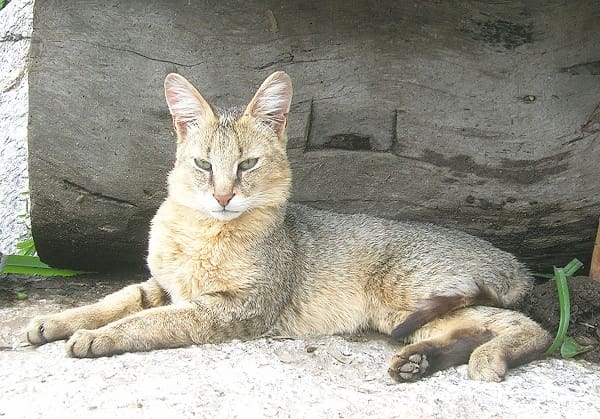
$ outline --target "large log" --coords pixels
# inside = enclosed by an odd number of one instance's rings
[[[165,179],[174,159],[174,140],[161,86],[166,73],[177,70],[193,82],[216,105],[245,104],[259,84],[272,70],[283,69],[291,75],[296,86],[289,133],[289,152],[295,176],[293,200],[345,212],[361,211],[389,218],[431,221],[468,231],[518,255],[536,270],[564,264],[575,256],[589,263],[600,206],[600,4],[595,0],[410,2],[380,1],[263,2],[161,0],[92,2],[80,0],[37,0],[31,53],[29,146],[33,233],[41,258],[53,265],[100,270],[143,267],[148,222],[165,195]]]

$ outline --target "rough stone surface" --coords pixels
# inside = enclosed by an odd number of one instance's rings
[[[13,253],[16,249],[16,243],[28,234],[29,218],[28,220],[27,196],[22,193],[28,191],[27,154],[27,125],[28,105],[27,58],[32,28],[33,0],[12,0],[0,12],[0,180],[0,252]]]
[[[387,375],[387,363],[397,348],[382,336],[350,336],[316,337],[293,340],[256,340],[132,354],[96,359],[72,359],[65,356],[63,342],[57,342],[34,349],[20,344],[23,338],[21,330],[32,316],[90,302],[132,281],[106,276],[38,281],[11,276],[0,281],[0,379],[0,417],[54,418],[73,417],[161,418],[168,417],[284,417],[473,418],[518,417],[571,418],[600,418],[600,366],[583,361],[547,360],[534,362],[511,371],[503,383],[484,383],[467,380],[465,366],[443,371],[416,383],[396,385]],[[28,295],[28,300],[16,300],[13,293],[20,290]]]
[[[178,71],[191,80],[208,99],[221,106],[246,103],[262,80],[273,70],[285,69],[295,81],[295,94],[290,125],[290,152],[295,178],[293,200],[346,212],[361,211],[392,218],[425,220],[456,227],[483,237],[516,254],[536,268],[565,264],[573,256],[589,261],[600,205],[600,169],[598,61],[600,57],[600,7],[597,1],[420,2],[362,1],[290,2],[269,6],[261,2],[223,2],[156,1],[102,2],[47,0],[37,2],[31,53],[29,134],[33,229],[40,256],[52,264],[98,269],[142,266],[148,223],[165,194],[165,179],[174,157],[174,143],[161,85],[166,72]]]

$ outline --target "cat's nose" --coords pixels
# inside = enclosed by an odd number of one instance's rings
[[[213,194],[214,198],[218,201],[221,206],[225,208],[234,196],[236,194],[230,193],[226,194]]]

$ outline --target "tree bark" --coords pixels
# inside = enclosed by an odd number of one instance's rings
[[[600,6],[596,0],[476,2],[430,2],[362,1],[284,2],[268,6],[263,2],[198,2],[160,0],[96,3],[79,0],[41,0],[36,2],[31,53],[29,148],[33,233],[41,259],[52,265],[98,270],[143,267],[149,221],[165,195],[165,178],[173,163],[175,142],[162,90],[163,77],[172,70],[184,74],[215,106],[246,105],[262,80],[275,70],[286,70],[294,80],[295,94],[290,118],[289,153],[294,174],[293,201],[344,212],[364,212],[389,218],[428,221],[457,228],[482,237],[519,256],[535,270],[549,271],[552,265],[562,266],[575,256],[589,264],[600,207],[600,26],[598,20]]]

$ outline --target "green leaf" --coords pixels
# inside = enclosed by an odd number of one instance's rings
[[[585,346],[580,345],[576,340],[571,337],[567,337],[561,346],[561,356],[566,359],[568,359],[578,355],[590,351],[595,347],[593,345]]]
[[[563,269],[564,271],[566,276],[573,276],[582,266],[583,268],[583,263],[576,258],[573,258]]]
[[[567,276],[572,276],[583,266],[582,262],[575,258],[574,258],[563,268],[558,268],[554,267],[554,273],[553,278],[556,282],[558,294],[560,310],[560,319],[557,334],[552,344],[545,353],[545,355],[550,355],[561,345],[561,355],[562,353],[562,345],[564,345],[566,333],[570,322],[570,299],[567,281]],[[566,345],[566,353],[569,353],[569,344]]]
[[[12,266],[31,267],[48,268],[49,266],[42,262],[39,257],[35,257],[23,255],[7,255],[5,258],[6,266]]]
[[[47,276],[71,276],[90,273],[90,272],[81,271],[66,269],[61,269],[53,268],[40,261],[39,257],[22,255],[7,255],[2,258],[0,273],[6,273],[32,275]]]
[[[554,277],[557,286],[560,310],[560,319],[557,334],[551,346],[545,353],[547,355],[551,354],[563,343],[570,320],[570,299],[566,276],[563,268],[558,268],[554,267]]]
[[[22,300],[24,300],[28,298],[28,295],[26,293],[22,292],[17,292],[16,295],[17,295],[17,299]]]
[[[28,239],[17,244],[16,246],[18,250],[17,255],[32,256],[36,253],[35,244],[32,237]]]
[[[564,340],[561,346],[560,352],[562,357],[566,359],[574,357],[577,354],[579,346],[573,338],[569,337],[568,338]]]

